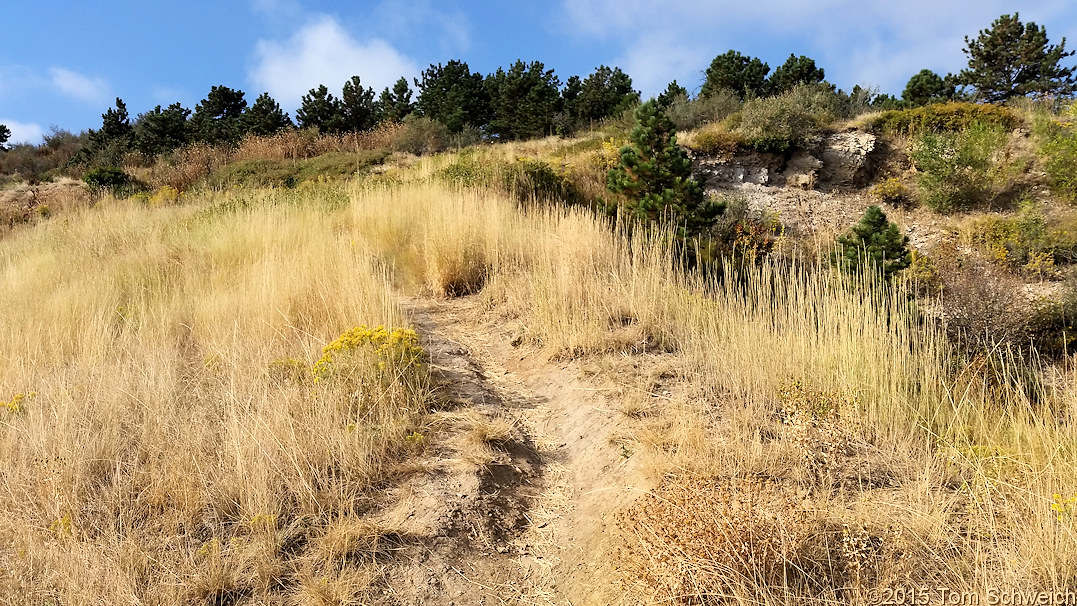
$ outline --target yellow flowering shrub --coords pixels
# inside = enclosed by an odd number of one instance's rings
[[[20,392],[14,395],[10,401],[6,401],[0,400],[0,410],[5,410],[11,413],[20,413],[25,411],[25,402],[28,398],[32,398],[37,395],[35,392],[23,393]]]
[[[315,396],[323,402],[339,409],[348,429],[397,427],[401,431],[408,431],[408,412],[418,412],[426,408],[428,393],[428,371],[424,362],[424,353],[415,330],[408,328],[388,329],[384,326],[370,327],[363,325],[348,330],[323,348],[323,355],[310,369],[316,387]]]
[[[1058,521],[1063,522],[1074,519],[1074,516],[1077,511],[1077,492],[1072,496],[1064,498],[1061,494],[1057,493],[1053,495],[1051,510],[1055,513]]]
[[[180,198],[180,192],[175,188],[168,185],[164,185],[157,190],[153,195],[148,198],[148,203],[155,206],[171,204],[177,203]]]
[[[421,365],[423,352],[418,343],[418,335],[413,329],[397,328],[390,331],[383,325],[372,328],[362,325],[345,332],[323,348],[323,356],[314,364],[312,371],[316,382],[334,376],[338,370],[339,360],[353,353],[365,351],[374,354],[378,370],[396,374]]]
[[[899,178],[889,178],[875,186],[870,190],[870,194],[876,199],[882,202],[892,205],[897,205],[909,200],[909,190]]]

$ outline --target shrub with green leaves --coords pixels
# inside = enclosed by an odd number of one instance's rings
[[[692,237],[702,234],[714,225],[725,206],[706,197],[700,184],[692,178],[691,160],[683,149],[678,146],[673,124],[653,99],[641,105],[635,112],[636,124],[630,135],[630,144],[620,149],[620,163],[607,173],[607,186],[610,191],[623,195],[625,199],[623,206],[630,214],[649,222],[668,221],[675,225],[680,237]]]
[[[999,158],[1007,139],[1008,131],[1002,127],[983,123],[974,123],[967,129],[957,132],[928,132],[921,135],[914,141],[910,155],[919,173],[917,179],[921,200],[934,211],[944,213],[968,209],[990,203],[1009,185],[1011,165]]]
[[[936,103],[916,108],[885,111],[870,122],[872,126],[886,133],[897,134],[916,134],[938,132],[959,132],[969,128],[976,124],[983,124],[1008,130],[1015,128],[1020,122],[1018,116],[1006,106],[960,102],[949,103]]]
[[[966,238],[972,243],[985,251],[995,263],[1015,271],[1036,276],[1053,275],[1057,265],[1068,264],[1077,259],[1077,214],[1073,211],[1057,211],[1048,218],[1041,205],[1028,198],[1020,203],[1017,215],[989,215],[977,219],[968,225]]]
[[[897,225],[889,221],[883,211],[877,205],[871,205],[865,212],[858,223],[850,228],[846,234],[838,237],[838,249],[835,254],[834,262],[849,271],[864,270],[878,271],[887,280],[911,264],[911,255],[907,246],[909,238],[901,233]]]
[[[1058,126],[1039,146],[1038,150],[1042,158],[1042,165],[1047,177],[1047,181],[1053,193],[1060,198],[1071,203],[1077,202],[1077,133],[1072,125]]]
[[[846,114],[843,99],[826,85],[799,85],[782,94],[774,97],[753,99],[746,102],[740,111],[730,117],[727,124],[731,131],[744,137],[750,147],[763,152],[782,153],[791,149],[809,147],[816,142],[823,129]]]
[[[449,145],[450,132],[449,128],[443,124],[431,118],[410,113],[404,120],[402,130],[393,143],[394,150],[420,155],[440,152]],[[460,129],[465,127],[461,124]]]
[[[668,105],[663,109],[679,131],[696,128],[709,123],[721,121],[741,108],[742,103],[737,95],[727,89],[722,89],[705,96],[700,96],[694,99],[690,99],[685,95],[678,95],[669,99]]]
[[[84,175],[83,180],[92,187],[96,187],[106,189],[115,189],[129,184],[132,180],[131,176],[119,168],[106,166],[95,168],[89,171]]]

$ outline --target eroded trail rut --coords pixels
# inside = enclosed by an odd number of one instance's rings
[[[385,515],[408,518],[402,525],[415,540],[405,543],[390,572],[384,596],[386,603],[443,604],[588,604],[638,603],[636,598],[624,595],[616,569],[617,538],[612,529],[615,514],[648,487],[639,466],[620,444],[625,416],[616,410],[611,387],[585,378],[574,362],[550,362],[535,349],[514,343],[517,327],[484,311],[478,298],[461,298],[448,301],[408,300],[404,305],[428,352],[439,404],[422,472],[414,473],[389,496],[396,505]]]

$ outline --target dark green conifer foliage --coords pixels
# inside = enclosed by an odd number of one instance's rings
[[[87,152],[79,155],[84,159],[89,159],[92,163],[100,165],[117,165],[121,163],[124,154],[131,150],[133,143],[133,130],[126,105],[122,99],[116,98],[115,108],[109,108],[102,116],[102,129],[90,132]]]
[[[595,121],[612,116],[627,109],[633,104],[639,102],[639,93],[633,89],[631,78],[619,68],[600,65],[592,74],[582,81],[574,106],[575,118],[581,122]]]
[[[670,221],[677,226],[679,237],[692,237],[703,234],[713,226],[724,209],[722,205],[706,198],[700,184],[693,179],[691,161],[685,151],[677,145],[674,125],[653,99],[636,108],[636,124],[630,136],[630,144],[621,149],[620,164],[608,172],[607,184],[610,191],[623,194],[627,199],[624,210],[645,221]]]
[[[1062,59],[1073,55],[1074,51],[1065,51],[1065,37],[1059,45],[1050,45],[1044,28],[1033,23],[1023,24],[1019,19],[1019,13],[1003,15],[993,22],[989,29],[981,30],[975,40],[965,36],[965,53],[969,58],[969,67],[960,73],[960,83],[974,87],[980,100],[988,102],[1002,102],[1010,98],[1035,94],[1068,95],[1075,91],[1074,67],[1063,67],[1059,64]]]
[[[564,112],[572,116],[578,115],[578,111],[576,108],[577,101],[582,91],[582,81],[579,76],[573,75],[566,81],[565,86],[561,93],[562,99],[562,107]]]
[[[929,103],[946,101],[953,99],[956,93],[956,88],[951,79],[945,79],[929,69],[924,69],[910,78],[902,94],[902,99],[916,106],[921,106]]]
[[[341,103],[330,93],[325,85],[320,85],[316,89],[312,89],[302,97],[301,106],[296,113],[296,117],[300,126],[304,128],[315,128],[324,133],[340,133],[343,121]]]
[[[10,129],[6,125],[0,124],[0,151],[6,151],[7,149],[6,144],[10,137],[11,133]]]
[[[768,85],[766,77],[770,70],[769,66],[757,58],[747,57],[734,50],[729,50],[726,54],[717,56],[706,70],[706,78],[699,95],[705,97],[723,89],[730,90],[741,98],[764,96],[767,92]]]
[[[667,89],[656,98],[658,105],[663,108],[667,108],[673,105],[674,102],[688,99],[688,91],[684,87],[679,85],[675,79],[667,85]]]
[[[775,95],[783,93],[801,84],[817,84],[823,82],[826,74],[822,68],[817,68],[814,60],[802,55],[798,57],[791,53],[786,62],[774,70],[769,79],[769,93]]]
[[[256,100],[244,113],[244,122],[249,133],[261,136],[273,135],[281,131],[294,127],[288,113],[283,111],[279,104],[265,91]]]
[[[116,107],[108,109],[102,116],[102,128],[96,132],[95,140],[101,144],[106,145],[115,142],[128,140],[132,136],[133,130],[126,105],[122,99],[116,98]]]
[[[888,280],[896,273],[908,267],[911,262],[911,254],[907,247],[908,237],[901,233],[896,224],[889,222],[884,212],[877,205],[871,205],[865,212],[860,221],[845,234],[838,238],[839,249],[834,260],[847,269],[856,270],[866,263]]]
[[[144,154],[152,156],[170,152],[188,143],[190,139],[188,120],[191,111],[178,103],[174,103],[164,109],[159,105],[152,110],[140,116],[135,126],[135,147]]]
[[[401,77],[394,85],[391,90],[387,87],[382,92],[377,103],[377,109],[378,121],[403,122],[404,118],[415,110],[412,100],[413,92],[409,86],[406,78]]]
[[[447,127],[451,133],[459,133],[468,125],[481,129],[489,123],[491,116],[490,98],[482,75],[478,73],[472,73],[466,63],[453,59],[445,65],[432,65],[423,72],[421,81],[415,81],[420,91],[417,101],[417,109],[422,115],[437,121]]]
[[[191,133],[195,140],[213,144],[236,144],[246,132],[246,125],[242,117],[247,106],[243,91],[223,86],[213,86],[207,97],[197,104],[190,120]]]
[[[343,85],[341,104],[341,130],[347,132],[356,132],[368,130],[376,124],[375,95],[373,89],[362,87],[359,76],[354,76]]]
[[[504,139],[523,139],[539,137],[551,133],[553,116],[560,103],[559,80],[552,69],[547,71],[541,62],[535,61],[527,65],[519,59],[506,71],[500,68],[485,80],[493,111],[488,130]]]

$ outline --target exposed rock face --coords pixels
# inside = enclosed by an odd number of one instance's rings
[[[822,182],[837,186],[848,186],[861,187],[871,179],[871,154],[876,150],[876,136],[870,133],[852,131],[833,134],[827,137],[818,152],[822,165],[819,175]]]
[[[697,155],[694,161],[694,172],[709,190],[744,184],[797,187],[804,189],[813,189],[820,186],[829,188],[856,187],[862,186],[870,180],[872,169],[871,155],[876,150],[876,136],[870,133],[850,131],[828,135],[812,150],[797,150],[788,159],[779,154],[750,153],[726,159]]]
[[[731,185],[744,184],[771,185],[773,177],[782,171],[784,160],[782,156],[774,154],[752,153],[725,159],[699,155],[694,158],[693,172],[696,178],[702,182],[706,188],[718,188]]]

